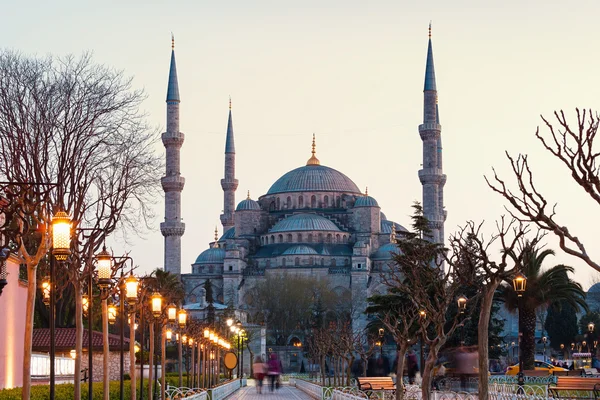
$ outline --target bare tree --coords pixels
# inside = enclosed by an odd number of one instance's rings
[[[454,266],[458,282],[464,285],[474,285],[478,288],[481,303],[478,327],[479,399],[488,399],[488,366],[489,362],[488,351],[488,338],[489,326],[494,295],[500,284],[512,278],[517,271],[514,265],[510,268],[506,262],[511,260],[510,255],[529,231],[525,226],[514,219],[508,222],[503,217],[496,224],[496,232],[486,239],[482,231],[483,223],[477,225],[472,221],[467,222],[459,231],[450,238],[450,245],[451,253],[448,263]],[[500,245],[500,250],[499,260],[494,260],[490,247],[496,244]]]
[[[49,56],[43,58],[29,57],[10,51],[2,51],[0,56],[0,175],[4,180],[25,183],[57,183],[49,198],[37,202],[25,199],[38,194],[29,192],[23,199],[38,205],[29,222],[39,231],[35,245],[20,245],[18,253],[27,265],[29,279],[24,347],[23,400],[30,397],[30,364],[37,265],[50,248],[50,226],[52,214],[59,209],[67,211],[74,220],[73,230],[84,227],[89,229],[85,237],[81,236],[72,245],[72,256],[66,263],[70,279],[75,288],[76,302],[77,354],[81,354],[82,333],[81,282],[80,264],[84,263],[87,274],[91,272],[94,252],[101,246],[107,236],[119,228],[138,234],[147,226],[152,215],[149,208],[158,192],[158,181],[161,165],[160,158],[154,154],[153,145],[158,138],[156,132],[149,128],[140,109],[141,103],[145,97],[142,91],[132,89],[131,78],[124,78],[123,73],[101,65],[94,64],[89,53],[78,58],[71,56],[57,59]],[[75,364],[75,397],[80,398],[79,374],[80,364]]]
[[[591,111],[576,109],[577,115],[577,123],[575,127],[571,127],[563,111],[555,112],[556,125],[542,116],[541,117],[549,132],[549,136],[542,135],[538,126],[535,135],[545,149],[560,161],[570,174],[576,184],[596,202],[600,205],[600,179],[597,160],[600,155],[594,141],[598,131],[599,118],[598,114]],[[494,171],[493,179],[485,178],[490,188],[505,198],[510,204],[509,213],[521,221],[534,223],[542,230],[552,232],[558,237],[560,246],[563,251],[584,261],[596,271],[600,271],[600,264],[592,260],[583,243],[574,232],[557,220],[556,205],[549,201],[536,186],[527,155],[519,154],[516,158],[507,153],[507,157],[511,165],[517,188],[513,189]]]

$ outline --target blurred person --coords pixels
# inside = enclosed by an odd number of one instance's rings
[[[407,368],[409,383],[414,385],[415,381],[416,374],[419,370],[416,354],[412,348],[408,351],[407,358]]]
[[[279,376],[281,372],[280,365],[281,365],[279,361],[276,353],[272,353],[268,362],[268,371],[267,373],[269,377],[270,381],[270,391],[274,393],[275,387],[279,388]]]
[[[257,393],[262,395],[263,380],[267,371],[267,367],[263,361],[261,356],[257,356],[254,361],[253,368],[254,376],[257,382]]]

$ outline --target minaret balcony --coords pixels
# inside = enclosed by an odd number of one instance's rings
[[[440,125],[436,123],[428,123],[430,122],[419,125],[418,129],[422,140],[435,139],[436,139],[440,136],[441,132],[441,125]]]
[[[221,179],[221,185],[223,190],[226,191],[231,190],[235,191],[237,189],[239,181],[236,179],[231,180]]]
[[[183,133],[179,132],[164,132],[161,136],[162,141],[164,146],[166,147],[170,147],[172,146],[180,148],[182,145],[184,141],[185,136]]]
[[[166,192],[178,191],[182,191],[184,187],[185,183],[185,178],[179,175],[173,175],[167,176],[161,178],[162,189]]]
[[[422,184],[442,184],[446,182],[446,175],[444,175],[442,170],[437,168],[429,168],[425,169],[418,170],[418,175],[419,179]]]
[[[185,229],[185,224],[181,222],[167,221],[160,224],[160,228],[162,235],[166,237],[169,236],[183,236]]]

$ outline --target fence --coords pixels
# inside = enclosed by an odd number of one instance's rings
[[[239,379],[234,379],[226,382],[216,387],[210,389],[192,388],[188,388],[184,387],[180,388],[168,386],[166,390],[166,398],[169,399],[202,400],[222,400],[241,388],[241,387],[246,386],[246,379],[241,380]]]

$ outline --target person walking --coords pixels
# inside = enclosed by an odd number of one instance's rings
[[[416,355],[413,349],[410,349],[407,356],[407,369],[409,381],[410,384],[414,384],[415,380],[416,374],[419,370],[417,359]]]
[[[253,366],[254,377],[256,381],[257,393],[262,395],[263,380],[267,371],[267,367],[260,356],[257,356],[254,361]]]
[[[279,376],[281,372],[280,365],[278,358],[276,353],[272,353],[268,362],[268,371],[267,373],[269,377],[270,381],[270,391],[273,392],[277,386],[277,389],[279,386]]]

